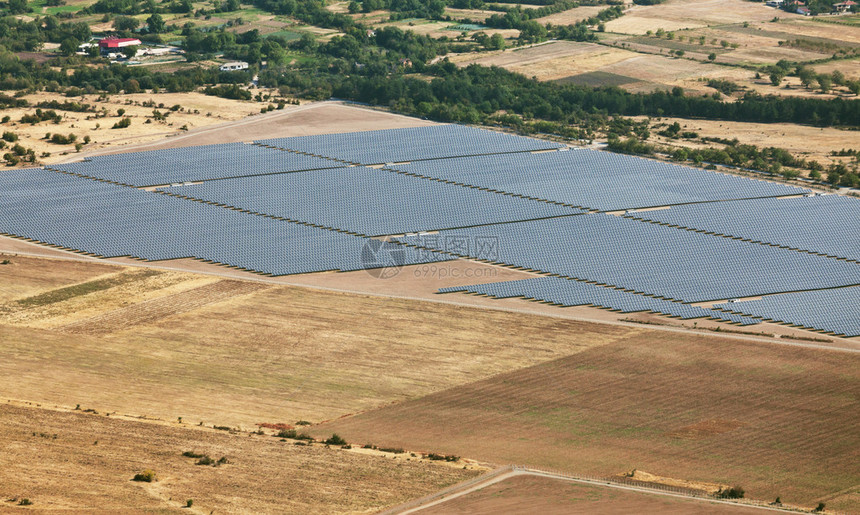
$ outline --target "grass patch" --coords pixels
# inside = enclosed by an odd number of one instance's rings
[[[283,38],[288,41],[297,40],[301,38],[301,33],[293,31],[287,30],[280,30],[271,33],[265,34],[261,37],[267,38],[270,37],[275,36]]]
[[[74,298],[108,289],[144,279],[152,276],[159,275],[160,272],[153,270],[141,270],[135,272],[119,274],[115,276],[91,281],[75,285],[49,291],[44,293],[16,301],[18,306],[26,308],[39,307],[66,301]]]

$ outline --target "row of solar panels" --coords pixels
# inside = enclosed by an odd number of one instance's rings
[[[265,274],[282,275],[335,270],[355,270],[432,262],[449,259],[439,254],[408,249],[394,243],[382,244],[375,240],[239,212],[205,204],[84,179],[40,169],[0,172],[0,233],[33,240],[104,257],[128,256],[149,260],[192,258],[215,262]]]
[[[695,302],[860,284],[860,264],[821,256],[641,222],[607,214],[588,214],[580,216],[506,224],[442,232],[432,235],[409,235],[399,239],[408,244],[470,258],[623,288],[632,291],[685,302]],[[492,253],[485,252],[488,246],[495,247]]]
[[[758,300],[728,303],[715,305],[714,309],[721,309],[733,314],[753,317],[852,337],[860,335],[860,287],[850,287],[837,289],[800,292],[769,296]]]
[[[680,206],[667,209],[630,213],[628,217],[716,235],[720,235],[847,259],[860,261],[860,239],[856,236],[860,223],[860,199],[835,195],[777,199],[762,199]]]
[[[238,208],[275,217],[306,222],[368,236],[399,234],[579,214],[585,211],[564,206],[424,180],[387,171],[363,167],[351,167],[305,173],[273,175],[223,181],[214,181],[188,186],[164,188],[170,194]]]
[[[553,277],[540,277],[529,279],[440,289],[439,293],[465,292],[499,298],[507,298],[520,297],[566,307],[575,306],[593,306],[623,313],[642,312],[651,312],[682,319],[710,318],[745,325],[758,324],[760,320],[694,306],[687,304],[660,299],[568,279]]]

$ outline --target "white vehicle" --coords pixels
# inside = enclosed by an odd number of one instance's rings
[[[220,66],[220,71],[231,71],[248,70],[248,62],[239,62],[232,62],[226,63]]]

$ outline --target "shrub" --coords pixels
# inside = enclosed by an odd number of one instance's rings
[[[332,436],[323,442],[326,444],[329,445],[337,445],[342,446],[347,444],[347,442],[341,437],[335,433]]]
[[[283,429],[277,433],[276,437],[283,438],[287,438],[294,439],[297,437],[297,433],[295,429]]]
[[[192,499],[188,499],[187,501],[186,499],[186,508],[191,508],[193,505],[193,501]]]
[[[824,502],[819,502],[819,503],[815,509],[814,512],[817,513],[823,512],[825,510],[825,506],[826,506]]]
[[[217,462],[207,455],[203,455],[196,463],[196,465],[200,465],[204,466],[213,465]]]
[[[150,469],[147,469],[137,474],[133,477],[133,481],[144,482],[150,482],[157,481],[157,477],[154,471]]]
[[[18,504],[22,506],[28,506],[33,504],[31,500],[28,498],[23,498],[25,499],[21,499]]]
[[[18,140],[18,136],[16,133],[9,131],[5,131],[2,135],[2,139],[9,142],[14,142]]]
[[[435,461],[457,462],[460,458],[459,456],[449,455],[443,455],[432,453],[425,456],[428,459]]]
[[[716,493],[717,497],[724,499],[739,499],[743,498],[745,493],[743,488],[739,486],[734,486],[734,487],[722,489],[722,488]]]
[[[3,259],[5,260],[0,261],[0,265],[7,265],[11,264],[11,261],[7,259]]]
[[[182,456],[192,458],[201,458],[205,455],[199,454],[192,451],[186,451],[182,453]]]
[[[131,119],[127,117],[124,117],[113,125],[112,129],[118,129],[125,128],[129,127],[131,123]]]
[[[386,447],[377,449],[383,452],[387,452],[397,454],[401,454],[406,452],[404,449],[400,448],[388,448]]]
[[[300,426],[308,425],[312,425],[312,423],[308,421],[303,420],[299,420],[301,421],[296,422],[296,425],[302,425]]]

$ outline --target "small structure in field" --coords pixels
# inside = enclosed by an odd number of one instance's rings
[[[241,61],[237,61],[235,62],[229,62],[221,65],[219,69],[222,71],[231,71],[248,70],[248,63]]]

